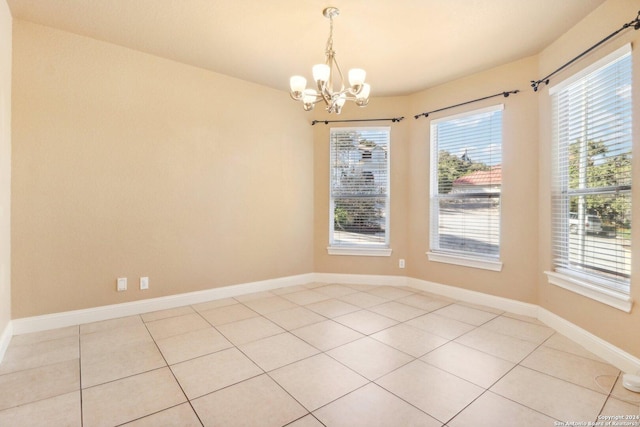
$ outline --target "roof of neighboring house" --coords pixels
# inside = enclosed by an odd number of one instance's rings
[[[473,185],[477,186],[486,185],[500,185],[502,178],[502,171],[501,166],[494,166],[491,170],[487,171],[477,171],[472,173],[456,179],[453,183],[453,186]]]

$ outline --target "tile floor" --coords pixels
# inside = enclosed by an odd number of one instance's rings
[[[621,387],[618,370],[536,320],[450,300],[408,288],[314,283],[129,317],[14,337],[0,367],[0,426],[292,426],[407,426],[446,427],[555,426],[557,421],[597,422],[599,415],[640,414],[640,396]]]

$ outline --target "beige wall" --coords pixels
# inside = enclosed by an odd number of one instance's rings
[[[551,218],[550,189],[550,151],[552,146],[551,125],[551,105],[547,87],[541,86],[539,95],[540,109],[540,167],[539,176],[540,196],[539,200],[540,224],[540,262],[538,278],[539,288],[539,305],[626,351],[640,357],[640,342],[638,335],[640,328],[640,310],[637,305],[640,300],[640,260],[636,252],[640,245],[640,186],[636,185],[633,189],[632,247],[636,249],[632,259],[632,274],[631,293],[635,304],[630,315],[618,310],[549,284],[543,271],[552,269],[552,259],[550,225]],[[640,7],[640,1],[610,0],[545,50],[539,56],[539,70],[536,79],[547,75],[572,58],[635,17]],[[634,106],[640,105],[640,58],[637,47],[640,42],[640,32],[630,29],[579,62],[551,79],[550,86],[554,85],[628,42],[632,42],[635,48],[633,56],[633,94]],[[637,177],[640,173],[640,111],[634,107],[634,155],[633,174]],[[633,183],[640,183],[636,177]]]
[[[0,336],[5,329],[11,318],[11,253],[10,226],[11,204],[11,99],[12,17],[5,0],[0,0]]]
[[[313,168],[312,129],[303,110],[277,91],[88,38],[17,20],[14,24],[13,119],[13,217],[12,232],[13,318],[79,309],[312,272],[312,267]],[[117,277],[129,277],[129,291],[119,293],[115,291]],[[137,284],[140,276],[150,276],[150,290],[140,291]]]

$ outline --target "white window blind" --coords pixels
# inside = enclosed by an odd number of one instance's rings
[[[330,166],[331,170],[330,195],[330,247],[388,247],[389,201],[389,155],[390,129],[386,127],[369,127],[367,128],[333,128],[330,132]]]
[[[590,284],[628,294],[631,268],[631,253],[630,246],[631,224],[632,147],[631,56],[630,46],[626,46],[550,90],[553,106],[553,128],[555,140],[552,226],[555,270],[587,280]]]
[[[431,121],[431,251],[449,253],[495,260],[499,258],[500,240],[500,202],[502,178],[502,114],[503,106],[500,105]]]

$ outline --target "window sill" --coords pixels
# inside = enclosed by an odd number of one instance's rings
[[[555,272],[545,271],[549,283],[597,301],[628,313],[631,311],[633,303],[629,295],[619,292],[601,287],[585,278],[579,277],[572,274],[564,274],[561,272]]]
[[[392,249],[384,247],[344,247],[330,246],[326,248],[329,255],[361,256],[377,256],[381,257],[386,256],[390,256],[392,252]]]
[[[478,258],[452,254],[431,252],[426,253],[428,257],[429,261],[438,262],[468,267],[493,271],[501,271],[502,269],[503,263],[499,261],[495,261],[487,259]]]

